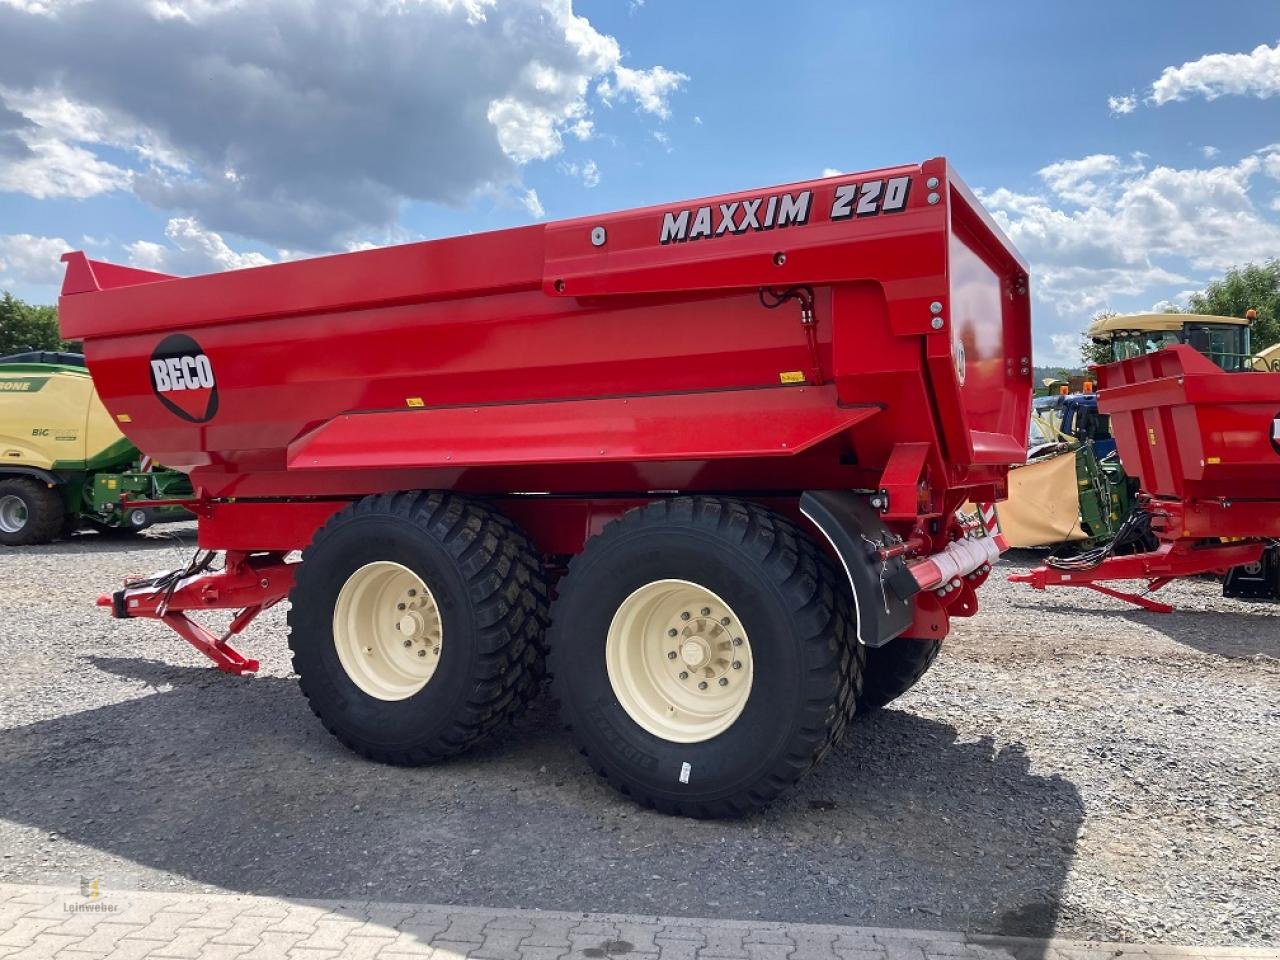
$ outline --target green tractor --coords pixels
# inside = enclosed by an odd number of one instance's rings
[[[46,543],[88,525],[104,532],[139,532],[154,523],[190,519],[190,513],[180,506],[133,506],[128,502],[190,498],[193,490],[185,474],[150,463],[120,432],[99,399],[81,355],[72,353],[30,352],[0,357],[0,545],[14,546]]]

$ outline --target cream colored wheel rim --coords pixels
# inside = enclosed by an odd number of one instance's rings
[[[623,601],[611,621],[606,642],[606,666],[613,692],[630,717],[649,733],[670,742],[691,743],[708,740],[727,730],[742,713],[749,696],[753,675],[751,649],[745,630],[730,606],[711,590],[689,581],[669,579],[652,582],[638,589]]]
[[[364,565],[352,573],[338,595],[333,618],[333,636],[339,659],[349,678],[366,694],[384,701],[403,700],[421,691],[435,674],[441,655],[443,634],[439,608],[429,588],[417,574],[399,563],[379,561]]]

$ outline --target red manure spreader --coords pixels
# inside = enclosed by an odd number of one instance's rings
[[[1098,366],[1098,410],[1108,415],[1124,469],[1139,480],[1141,492],[1138,507],[1124,526],[1150,529],[1158,546],[1153,550],[1117,556],[1107,549],[1081,561],[1060,561],[1009,578],[1041,590],[1053,586],[1085,587],[1154,612],[1169,613],[1174,608],[1149,596],[1176,578],[1204,574],[1222,575],[1225,595],[1258,600],[1280,600],[1280,372],[1255,369],[1245,357],[1226,356],[1228,371],[1186,343]],[[1140,594],[1104,585],[1115,580],[1147,580],[1146,589]],[[1124,543],[1126,531],[1123,527],[1115,543]]]
[[[145,453],[191,474],[200,548],[188,567],[138,581],[99,601],[119,617],[158,618],[232,674],[258,667],[227,642],[265,609],[287,598],[293,666],[315,714],[345,744],[371,760],[419,765],[457,753],[519,712],[550,676],[567,725],[595,768],[637,802],[689,816],[733,816],[762,806],[803,776],[839,738],[856,710],[878,707],[911,686],[931,663],[953,617],[973,615],[1000,541],[957,509],[1002,497],[1008,464],[1023,460],[1032,379],[1027,266],[943,158],[915,164],[606,215],[182,279],[68,255],[60,312],[63,336],[81,339],[102,399],[123,430]],[[197,615],[215,609],[235,611],[226,632],[213,632]]]

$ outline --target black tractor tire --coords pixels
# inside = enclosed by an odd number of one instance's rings
[[[415,491],[366,496],[331,517],[303,552],[290,599],[289,623],[293,668],[312,710],[331,733],[352,750],[369,759],[397,765],[422,765],[458,754],[523,711],[539,692],[548,591],[540,560],[527,537],[484,502],[443,492]],[[379,699],[358,686],[343,666],[335,642],[334,613],[340,591],[355,571],[381,560],[405,566],[427,585],[438,606],[442,632],[438,665],[424,687],[404,699]]]
[[[6,509],[5,515],[0,515],[0,545],[15,546],[46,544],[57,538],[62,529],[65,507],[59,491],[36,478],[25,476],[0,478],[0,509]]]
[[[916,684],[936,660],[942,644],[941,640],[898,637],[881,647],[867,649],[862,688],[858,701],[858,713],[866,713],[879,709],[899,697]]]
[[[593,767],[622,794],[665,813],[702,818],[739,817],[765,806],[801,779],[842,736],[855,711],[862,664],[848,584],[809,535],[782,516],[752,503],[724,498],[683,496],[632,509],[588,541],[583,552],[571,561],[553,606],[549,645],[551,683],[572,736]],[[721,731],[697,742],[678,742],[652,732],[632,717],[614,689],[606,654],[608,632],[620,607],[640,589],[663,580],[684,581],[711,592],[740,617],[751,660],[751,687],[740,713]],[[662,627],[644,630],[644,637],[670,637]]]

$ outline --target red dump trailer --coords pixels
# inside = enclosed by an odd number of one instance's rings
[[[550,673],[568,725],[595,767],[632,798],[671,812],[719,817],[758,808],[801,777],[840,735],[857,707],[877,707],[910,686],[931,662],[953,616],[971,616],[998,542],[956,511],[965,502],[1000,498],[1008,464],[1022,460],[1031,386],[1027,266],[943,158],[915,164],[561,222],[182,279],[69,256],[60,312],[63,336],[81,339],[104,404],[140,449],[192,476],[201,551],[187,568],[130,584],[102,601],[118,617],[158,617],[233,674],[257,668],[227,642],[264,609],[288,597],[292,663],[314,711],[341,741],[371,759],[411,765],[455,754],[520,710]],[[236,611],[224,633],[197,622],[196,613],[214,608]]]
[[[1211,573],[1224,576],[1227,595],[1280,601],[1280,486],[1280,374],[1242,363],[1239,370],[1228,372],[1188,345],[1178,343],[1152,353],[1098,366],[1098,409],[1109,416],[1122,464],[1141,486],[1138,508],[1125,525],[1139,521],[1155,535],[1158,549],[1146,552],[1062,561],[1009,577],[1039,590],[1052,586],[1084,587],[1156,612],[1171,612],[1173,608],[1149,596],[1176,578]],[[1105,585],[1116,580],[1147,580],[1145,591],[1137,593]]]

